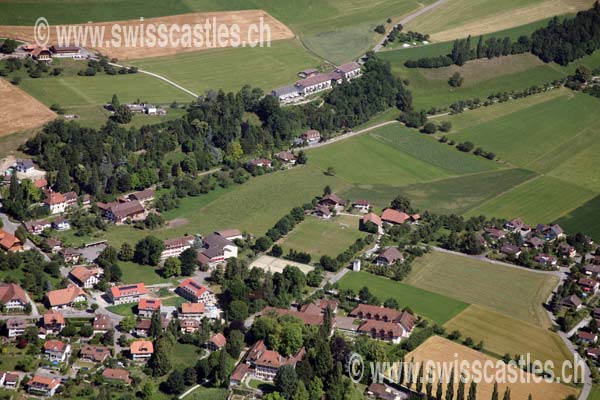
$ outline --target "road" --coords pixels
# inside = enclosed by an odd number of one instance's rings
[[[344,140],[361,134],[390,124],[398,123],[398,121],[394,120],[392,121],[388,121],[377,124],[357,131],[351,131],[347,133],[340,135],[334,137],[329,140],[322,142],[317,143],[313,145],[295,148],[295,150],[304,150],[316,148],[324,146]]]

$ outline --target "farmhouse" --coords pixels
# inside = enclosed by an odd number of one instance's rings
[[[304,132],[301,136],[301,137],[305,143],[306,141],[309,145],[317,143],[321,140],[321,135],[319,131],[317,130],[312,129]]]
[[[74,46],[62,46],[52,45],[49,49],[53,57],[64,58],[66,57],[71,58],[80,58],[80,47]]]
[[[90,289],[94,287],[99,281],[100,271],[98,268],[89,268],[83,265],[79,265],[74,267],[69,273],[72,279],[76,283],[81,287],[86,289]]]
[[[256,378],[268,381],[273,381],[280,367],[286,365],[290,365],[295,368],[296,364],[304,358],[306,352],[304,346],[294,355],[288,358],[282,356],[276,351],[268,350],[263,340],[258,340],[247,353],[246,362],[249,366],[250,373],[253,373]]]
[[[147,340],[135,340],[130,345],[130,354],[132,359],[137,362],[145,362],[151,357],[154,352],[153,343]]]
[[[295,165],[296,163],[296,156],[292,153],[288,151],[284,151],[276,154],[276,158],[280,160],[284,165]]]
[[[349,80],[362,76],[361,69],[361,65],[355,62],[351,62],[342,65],[336,68],[335,72],[341,75],[344,79]]]
[[[404,212],[388,208],[383,212],[380,219],[384,222],[392,225],[397,224],[402,224],[407,223],[416,224],[420,218],[419,214],[410,215]]]
[[[144,189],[146,190],[139,191],[129,194],[128,199],[130,201],[139,201],[142,205],[146,206],[146,205],[154,200],[155,196],[155,191],[151,189]]]
[[[397,247],[389,247],[379,254],[375,260],[376,265],[383,266],[387,266],[392,265],[397,263],[395,262],[403,262],[404,258],[402,254]]]
[[[93,324],[94,334],[99,333],[104,333],[111,329],[112,328],[112,324],[110,319],[107,315],[103,314],[98,314],[94,316]]]
[[[177,289],[178,293],[183,297],[195,303],[201,302],[204,303],[213,303],[215,300],[214,295],[207,287],[202,285],[195,281],[191,278],[187,278],[181,282]]]
[[[64,212],[68,206],[66,197],[62,193],[56,192],[48,191],[44,200],[44,204],[51,214],[59,214]]]
[[[139,302],[141,297],[146,295],[147,291],[143,282],[142,283],[134,284],[115,287],[112,287],[108,293],[108,297],[111,302],[116,305],[122,304],[129,303]]]
[[[68,307],[72,307],[78,303],[81,303],[87,301],[85,293],[82,289],[74,285],[70,285],[64,289],[55,290],[48,292],[46,296],[47,302],[52,309],[55,310]]]
[[[39,330],[42,335],[56,335],[61,332],[66,325],[65,319],[62,313],[55,311],[48,311],[43,314],[42,325]]]
[[[53,397],[61,383],[59,379],[52,378],[39,375],[36,374],[28,383],[28,391],[30,394],[43,396],[48,397]]]
[[[319,200],[319,204],[323,206],[329,207],[334,209],[337,211],[342,211],[347,203],[342,198],[335,194],[328,194]]]
[[[360,199],[352,202],[352,207],[362,213],[368,213],[370,208],[370,204],[368,200]]]
[[[375,225],[381,230],[382,225],[382,221],[380,217],[377,214],[373,213],[368,213],[362,217],[360,221],[360,225],[361,229],[365,229],[367,222],[369,222]]]
[[[28,298],[24,290],[18,285],[14,283],[2,283],[0,286],[0,304],[9,312],[19,311],[23,311],[28,303]]]
[[[161,299],[153,299],[141,298],[137,306],[138,314],[141,317],[150,318],[156,312],[160,312],[161,306]]]
[[[193,236],[185,236],[178,238],[170,239],[163,241],[164,249],[161,255],[161,260],[165,260],[170,257],[177,257],[186,250],[193,246],[196,238]]]
[[[329,207],[325,205],[317,205],[313,213],[316,216],[320,218],[326,219],[330,219],[332,217],[333,213]]]
[[[122,369],[107,368],[103,370],[102,375],[104,379],[110,382],[115,382],[122,383],[128,386],[131,382],[129,375],[129,371]]]
[[[137,220],[141,220],[145,218],[147,214],[145,209],[142,204],[137,200],[134,200],[126,202],[101,203],[97,203],[97,205],[103,212],[103,217],[116,224],[121,224],[129,219],[134,221]]]
[[[27,221],[29,222],[24,222],[23,224],[28,233],[32,234],[37,235],[41,234],[45,229],[50,229],[52,225],[50,222],[46,221]]]
[[[232,242],[217,234],[212,234],[203,239],[202,246],[204,250],[198,254],[198,260],[199,264],[206,265],[213,267],[223,262],[228,258],[237,257],[238,249]]]
[[[14,235],[0,228],[0,249],[10,253],[15,253],[23,251],[24,249],[22,242]]]
[[[59,340],[49,340],[44,343],[44,352],[47,358],[51,362],[56,362],[61,363],[68,359],[70,355],[71,351],[71,346]]]

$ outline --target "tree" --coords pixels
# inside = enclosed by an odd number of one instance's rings
[[[150,358],[148,362],[148,366],[152,372],[152,375],[156,377],[166,375],[170,371],[171,367],[171,362],[169,354],[169,349],[170,345],[166,338],[161,338],[156,341],[154,345],[154,352]]]
[[[286,399],[292,399],[296,391],[298,384],[298,378],[295,370],[293,366],[289,365],[285,365],[280,367],[275,378],[275,384],[278,390],[283,396]]]
[[[61,159],[54,187],[56,192],[67,193],[70,189],[70,177],[68,168],[66,162],[62,159]]]
[[[452,369],[450,375],[447,385],[446,390],[445,396],[445,400],[453,400],[454,396],[454,387],[455,373],[454,369]]]
[[[432,122],[428,122],[423,126],[422,131],[422,132],[428,134],[432,134],[436,132],[437,130],[437,126]]]
[[[399,304],[395,298],[387,298],[384,303],[384,307],[394,309],[399,309]]]
[[[175,394],[179,394],[183,392],[185,388],[185,384],[183,376],[179,370],[175,369],[169,376],[165,383],[165,388],[167,393]]]
[[[497,400],[499,399],[498,386],[497,382],[494,382],[493,391],[491,400]]]
[[[190,248],[185,250],[180,254],[179,259],[181,263],[181,275],[188,276],[192,275],[195,270],[196,270],[197,266],[197,259],[198,255],[197,250],[193,248]]]
[[[411,203],[409,199],[406,197],[402,195],[398,195],[392,200],[391,204],[391,208],[400,211],[404,212],[409,213],[412,211]]]
[[[463,85],[464,79],[460,74],[459,72],[455,72],[449,79],[448,82],[450,86],[455,87],[459,87]]]
[[[163,242],[157,238],[153,236],[147,236],[140,240],[136,245],[133,259],[136,263],[141,264],[146,264],[155,266],[159,263],[162,252],[164,248]]]
[[[0,52],[4,54],[10,54],[14,52],[18,46],[18,44],[15,40],[7,38],[0,47]]]
[[[374,31],[379,34],[385,34],[385,26],[381,24],[375,27]]]
[[[228,316],[230,320],[236,320],[241,321],[245,320],[248,316],[249,311],[248,305],[245,301],[239,300],[235,300],[229,305]]]
[[[162,332],[162,319],[160,313],[155,311],[152,316],[151,319],[151,323],[148,335],[155,338],[159,337]]]
[[[131,110],[125,105],[120,104],[116,108],[114,112],[113,117],[114,121],[115,121],[121,124],[126,124],[130,123],[133,118],[133,114]]]
[[[508,387],[507,387],[504,393],[503,400],[510,400],[511,398],[510,392],[510,388]]]
[[[298,154],[297,157],[297,163],[302,165],[307,163],[308,158],[306,154],[302,149]]]
[[[244,335],[240,330],[235,329],[230,331],[226,346],[227,351],[234,359],[238,358],[240,353],[244,346]]]
[[[443,132],[449,132],[451,129],[452,125],[450,121],[443,121],[440,125],[439,129]]]
[[[169,278],[174,276],[178,276],[182,274],[181,262],[179,258],[170,257],[165,260],[163,267],[162,273],[165,278]]]
[[[124,261],[131,261],[133,257],[134,254],[133,249],[129,243],[125,242],[121,245],[121,248],[118,254],[118,256],[119,260]]]
[[[142,397],[145,400],[147,400],[151,398],[154,394],[156,390],[155,386],[152,380],[147,380],[143,387],[141,391]]]
[[[299,380],[296,390],[292,398],[292,400],[310,400],[309,393],[303,381]]]

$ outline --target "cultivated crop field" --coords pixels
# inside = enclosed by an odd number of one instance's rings
[[[516,26],[530,23],[534,21],[567,13],[573,13],[579,10],[592,7],[593,0],[577,0],[573,1],[561,0],[509,0],[499,1],[486,0],[475,2],[468,0],[452,0],[438,7],[431,12],[416,18],[407,25],[407,29],[430,34],[433,40],[440,41],[451,40],[469,35],[476,35],[498,31]]]
[[[477,260],[471,258],[434,251],[416,260],[413,264],[411,273],[404,282],[411,285],[470,303],[486,306],[497,311],[525,321],[533,322],[541,327],[546,328],[551,326],[546,312],[542,306],[558,282],[558,278],[550,275],[531,272],[524,269],[507,267]]]
[[[339,287],[343,289],[353,289],[357,294],[362,287],[367,286],[372,294],[374,295],[382,302],[389,298],[395,298],[401,307],[410,307],[414,312],[439,324],[444,324],[462,311],[467,308],[468,304],[442,295],[399,282],[365,272],[348,272],[339,282]]]
[[[283,247],[284,255],[288,253],[290,249],[309,253],[312,257],[312,262],[318,262],[319,258],[324,255],[335,257],[346,249],[358,239],[365,236],[364,232],[359,231],[359,218],[345,215],[341,215],[328,220],[321,219],[309,216],[290,233],[278,243]]]
[[[49,109],[43,104],[23,91],[4,80],[0,78],[0,137],[7,135],[16,131],[20,131],[34,128],[39,126],[56,118],[56,114]]]
[[[423,363],[429,360],[439,363],[449,363],[446,365],[451,365],[457,360],[466,362],[468,372],[476,360],[482,363],[492,362],[495,367],[498,360],[472,349],[438,336],[433,336],[427,340],[420,346],[406,356],[406,360],[414,358],[415,362]],[[531,394],[534,399],[555,400],[562,400],[570,395],[576,395],[578,391],[572,387],[555,383],[548,383],[546,382],[536,383],[530,378],[529,383],[519,382],[509,385],[511,398],[518,399],[525,399]],[[477,385],[477,398],[489,399],[492,395],[493,387],[493,382],[487,382],[483,381]],[[498,383],[498,389],[501,397],[506,389],[507,383]],[[491,368],[488,372],[492,377],[497,373],[497,368]],[[519,371],[515,370],[514,373],[519,375]],[[443,385],[444,393],[447,385]],[[457,391],[457,384],[453,386]],[[436,388],[436,382],[432,386]]]
[[[464,311],[445,324],[444,326],[448,332],[459,330],[463,339],[470,336],[477,344],[480,340],[484,340],[484,351],[493,353],[500,358],[505,354],[525,354],[530,353],[532,358],[542,361],[551,360],[557,368],[563,361],[572,359],[572,355],[558,334],[524,321],[513,318],[505,314],[499,313],[490,308],[476,305],[471,305]]]

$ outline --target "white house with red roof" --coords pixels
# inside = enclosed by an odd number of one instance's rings
[[[161,300],[157,299],[141,298],[139,301],[137,309],[138,309],[138,314],[140,317],[149,318],[156,312],[160,312],[161,306]]]
[[[29,393],[35,395],[39,395],[47,397],[53,397],[56,391],[61,384],[59,379],[38,375],[34,375],[34,377],[29,381],[27,385]]]
[[[61,363],[67,360],[71,353],[71,348],[70,344],[65,343],[59,340],[49,340],[44,343],[44,352],[47,358],[51,362],[57,362]]]
[[[59,214],[64,212],[68,206],[67,200],[63,194],[56,192],[49,191],[46,196],[44,200],[44,205],[49,210],[51,214]]]
[[[5,309],[10,312],[19,311],[23,311],[28,303],[28,299],[26,294],[24,290],[18,285],[14,283],[4,283],[0,285],[0,302]]]
[[[195,236],[186,236],[182,237],[164,240],[163,243],[164,249],[161,254],[161,260],[165,260],[170,257],[177,257],[186,250],[190,248],[194,245],[196,238]]]
[[[78,303],[86,302],[87,298],[85,292],[79,287],[75,285],[70,285],[64,289],[55,290],[48,292],[46,296],[49,306],[54,310],[55,310],[67,307],[72,307]]]
[[[215,303],[215,297],[213,293],[205,286],[197,282],[191,278],[187,278],[181,282],[176,291],[183,297],[195,303]]]
[[[107,296],[110,302],[116,305],[128,303],[132,303],[139,302],[141,298],[148,294],[144,283],[138,283],[136,284],[132,284],[120,286],[113,287],[108,291]]]

